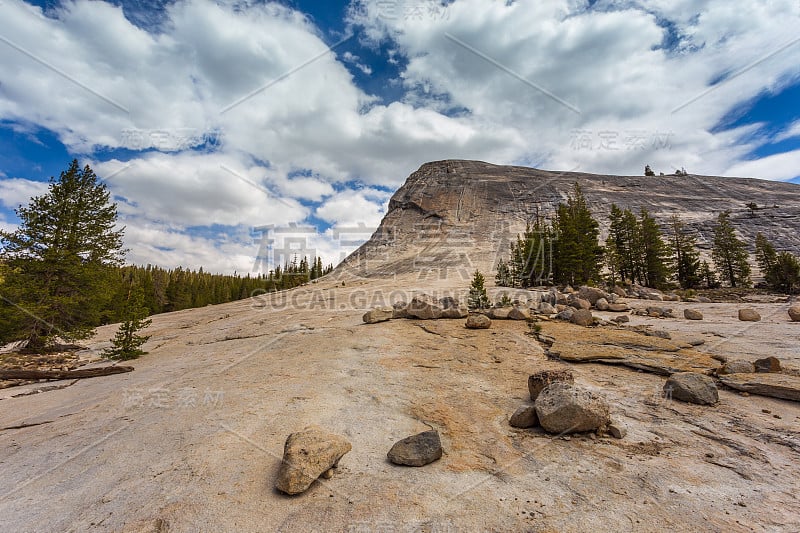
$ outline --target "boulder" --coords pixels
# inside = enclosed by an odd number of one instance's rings
[[[788,309],[788,313],[791,320],[791,321],[796,322],[800,322],[800,305],[793,305]]]
[[[743,360],[732,360],[727,362],[719,369],[718,373],[721,375],[740,373],[755,373],[755,367],[753,363]]]
[[[677,302],[681,302],[681,298],[679,295],[675,294],[664,294],[663,297],[663,301]]]
[[[364,314],[362,318],[363,322],[368,324],[372,324],[387,321],[393,318],[394,314],[394,309],[391,307],[382,307],[373,309]]]
[[[594,322],[594,317],[592,314],[591,310],[585,309],[579,309],[575,310],[571,317],[570,321],[574,324],[581,326],[591,326]]]
[[[701,296],[699,296],[698,295],[697,300],[699,303],[712,303],[712,300],[709,298]]]
[[[555,314],[556,311],[552,304],[547,302],[543,301],[538,305],[538,313],[542,314],[549,315]]]
[[[686,402],[702,405],[711,405],[715,404],[719,401],[717,388],[713,379],[707,375],[694,372],[682,372],[671,375],[667,380],[664,386],[664,391],[667,398],[675,399]]]
[[[508,314],[508,318],[512,320],[528,320],[531,316],[530,312],[528,308],[524,306],[514,306]]]
[[[507,307],[493,308],[488,311],[489,316],[491,319],[504,320],[509,318],[510,313],[513,308],[509,306],[505,306]]]
[[[578,293],[578,298],[589,301],[591,305],[596,305],[596,302],[600,299],[607,299],[608,296],[606,292],[598,288],[586,286],[580,286]]]
[[[467,306],[459,303],[454,297],[444,297],[439,300],[439,305],[442,309],[442,318],[458,319],[467,317],[469,313]]]
[[[556,382],[545,387],[538,396],[535,402],[536,410],[540,425],[549,433],[562,434],[597,430],[606,427],[609,423],[609,407],[604,399],[590,391],[565,382]]]
[[[625,302],[617,302],[615,303],[610,303],[608,307],[608,311],[617,312],[626,312],[630,310],[629,305]]]
[[[624,288],[615,285],[612,289],[612,292],[616,295],[622,298],[626,298],[627,294]]]
[[[685,319],[690,320],[703,320],[703,314],[699,310],[693,309],[684,309],[684,315]]]
[[[414,297],[407,308],[407,314],[411,317],[427,320],[430,319],[437,319],[442,317],[443,311],[439,301],[425,294],[422,294]]]
[[[780,361],[774,357],[766,357],[768,358],[759,359],[753,362],[756,373],[781,373],[781,368]]]
[[[302,431],[290,434],[285,442],[283,458],[278,473],[276,484],[278,490],[291,495],[302,493],[317,479],[337,466],[341,458],[352,449],[351,444],[343,437],[330,433],[316,426],[310,426]],[[325,476],[330,477],[332,473]]]
[[[613,438],[618,439],[623,439],[627,434],[627,428],[624,424],[617,422],[612,421],[607,428],[608,432]]]
[[[388,459],[393,463],[398,465],[413,466],[417,467],[426,465],[435,461],[441,458],[443,452],[439,435],[436,430],[430,430],[411,436],[407,437],[395,443],[387,454]]]
[[[607,299],[603,298],[599,298],[594,304],[596,309],[600,311],[605,311],[609,309],[609,305],[610,305]]]
[[[408,306],[407,302],[403,301],[393,303],[393,319],[410,318],[407,310]]]
[[[561,320],[570,321],[575,313],[575,309],[571,307],[566,307],[561,311],[556,314],[556,318]]]
[[[738,319],[741,321],[756,322],[761,320],[761,317],[759,313],[753,309],[748,308],[738,310]]]
[[[518,408],[512,415],[508,423],[513,427],[520,428],[529,428],[539,426],[538,417],[536,413],[535,406],[531,405],[525,405]]]
[[[572,298],[568,303],[568,305],[578,310],[587,310],[591,308],[592,304],[587,300],[579,298]]]
[[[553,383],[558,382],[563,382],[572,384],[574,381],[574,377],[572,373],[569,369],[562,369],[560,370],[546,370],[535,373],[529,376],[528,381],[528,387],[531,400],[535,400],[544,388]]]
[[[465,325],[467,329],[486,329],[490,328],[491,324],[491,319],[485,315],[476,313],[473,313],[468,315]]]
[[[631,318],[627,315],[621,315],[612,319],[612,321],[617,323],[618,324],[629,323]]]

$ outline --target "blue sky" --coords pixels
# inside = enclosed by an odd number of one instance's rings
[[[18,0],[1,0],[0,5],[0,227],[12,230],[17,222],[12,209],[43,189],[74,157],[91,165],[116,196],[131,262],[198,268],[222,272],[254,272],[296,250],[335,263],[352,250],[385,215],[389,196],[425,161],[454,158],[614,174],[640,174],[645,164],[665,173],[683,166],[692,173],[800,181],[800,39],[797,34],[800,6],[795,0],[764,2],[661,0],[551,0],[540,2],[401,0],[214,2],[209,0],[108,2],[88,1],[31,3]]]

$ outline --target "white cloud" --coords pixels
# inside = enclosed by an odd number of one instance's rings
[[[374,189],[362,189],[360,190],[345,190],[329,198],[316,209],[315,216],[336,226],[356,226],[361,223],[368,227],[376,228],[385,214],[390,194]]]
[[[778,142],[786,140],[797,137],[800,137],[800,120],[793,123],[782,131],[774,138],[774,142]]]
[[[43,194],[47,192],[48,184],[46,183],[18,178],[11,179],[5,178],[0,181],[0,203],[9,208],[15,209],[20,205],[27,205],[31,198]]]
[[[755,160],[739,162],[735,164],[726,170],[725,174],[732,176],[753,177],[776,180],[789,180],[800,176],[800,150],[793,151],[772,155]]]

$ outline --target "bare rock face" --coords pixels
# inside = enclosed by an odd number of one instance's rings
[[[755,372],[760,373],[781,373],[781,366],[780,362],[777,358],[773,357],[768,357],[754,361]]]
[[[688,320],[703,320],[703,314],[699,310],[693,309],[684,309],[684,318]]]
[[[465,325],[466,328],[471,329],[487,329],[491,327],[491,319],[485,315],[477,313],[473,313],[468,315]]]
[[[589,326],[593,324],[594,320],[591,310],[587,309],[577,309],[572,315],[570,320],[574,324],[581,326]]]
[[[408,306],[406,311],[410,317],[418,318],[424,320],[437,319],[441,318],[443,314],[443,310],[438,300],[435,299],[426,294],[422,294],[414,297]]]
[[[283,459],[277,476],[276,487],[282,492],[292,495],[301,493],[308,489],[313,482],[321,476],[337,466],[341,458],[352,449],[351,444],[343,437],[330,433],[316,426],[310,426],[302,431],[290,434],[285,443]]]
[[[740,309],[738,312],[738,317],[740,321],[756,322],[761,320],[761,317],[759,313],[753,309],[749,308],[744,309]]]
[[[563,382],[572,384],[574,381],[573,373],[568,369],[563,369],[559,370],[546,370],[535,373],[529,376],[528,381],[528,387],[531,400],[535,401],[542,390],[549,385],[556,382]]]
[[[741,373],[755,373],[755,367],[753,363],[745,360],[732,360],[726,362],[718,372],[721,375]]]
[[[800,305],[793,305],[788,309],[788,313],[791,320],[791,321],[796,322],[800,322]]]
[[[387,455],[388,459],[393,463],[398,465],[413,466],[417,467],[426,465],[435,461],[441,458],[443,452],[440,439],[438,432],[434,430],[430,430],[403,439],[394,444]]]
[[[737,390],[754,394],[800,402],[800,377],[790,375],[773,373],[765,373],[763,374],[734,374],[722,376],[719,379],[727,386]]]
[[[675,399],[686,402],[702,405],[711,405],[716,404],[719,400],[717,388],[712,378],[706,375],[693,372],[683,372],[674,374],[668,378],[664,386],[665,395],[669,398]]]
[[[538,417],[536,413],[535,406],[531,405],[525,405],[520,407],[514,412],[510,418],[509,423],[512,427],[520,428],[522,429],[535,427],[539,425]]]
[[[536,400],[535,405],[540,424],[548,433],[564,434],[597,430],[606,427],[609,423],[609,407],[604,399],[590,391],[565,382],[556,382],[543,389]]]
[[[364,323],[371,324],[387,321],[394,317],[394,308],[390,307],[382,307],[373,309],[364,314],[362,318]]]

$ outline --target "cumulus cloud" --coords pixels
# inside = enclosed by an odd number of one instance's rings
[[[0,180],[0,201],[5,207],[13,209],[21,205],[26,205],[32,197],[41,195],[47,192],[48,184],[41,182],[18,178],[4,179]]]

